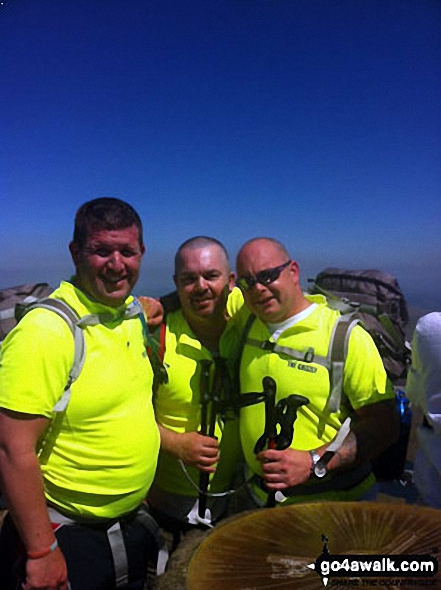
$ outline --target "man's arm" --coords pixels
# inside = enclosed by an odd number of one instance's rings
[[[337,451],[327,465],[329,471],[353,467],[375,457],[398,439],[399,431],[399,420],[395,408],[395,400],[386,400],[361,407],[356,411],[351,423],[350,431]],[[282,490],[288,487],[301,484],[308,480],[311,474],[312,461],[309,451],[301,451],[289,448],[282,451],[274,450],[263,451],[257,457],[262,464],[263,477],[269,490]],[[321,457],[325,452],[329,444],[317,448],[317,452]]]
[[[54,543],[55,537],[49,520],[44,493],[42,476],[35,450],[38,441],[47,427],[48,419],[41,416],[28,415],[3,409],[0,412],[0,469],[2,488],[12,517],[27,552],[44,552]],[[27,559],[25,590],[31,590],[45,588],[67,590],[67,570],[64,558],[60,550],[57,548],[43,557],[36,559]]]
[[[202,435],[197,432],[178,433],[158,424],[161,438],[161,449],[175,457],[182,460],[185,464],[193,466],[201,471],[212,474],[215,470],[215,464],[219,459],[218,441],[214,438]]]
[[[399,436],[399,418],[396,410],[395,399],[389,399],[362,407],[357,410],[351,424],[351,430],[340,448],[328,464],[329,469],[336,469],[360,464],[377,456],[384,450],[397,441]]]

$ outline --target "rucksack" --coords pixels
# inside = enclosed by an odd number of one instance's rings
[[[395,277],[382,271],[376,270],[353,271],[336,268],[327,268],[318,274],[315,279],[308,279],[311,284],[308,292],[326,295],[330,307],[338,310],[343,314],[352,313],[363,325],[372,337],[379,351],[388,376],[393,383],[400,379],[405,378],[410,360],[410,348],[406,345],[405,330],[408,320],[408,314],[407,303]]]
[[[336,268],[328,268],[318,274],[315,279],[308,279],[312,284],[308,292],[326,295],[329,307],[337,309],[346,317],[359,321],[372,337],[378,349],[388,376],[393,384],[405,378],[410,364],[410,348],[406,342],[405,331],[408,320],[408,312],[406,300],[395,277],[385,272],[376,270],[353,271]],[[377,481],[399,479],[404,469],[410,432],[412,414],[409,400],[404,391],[395,387],[396,407],[400,420],[399,440],[385,450],[371,462]],[[341,346],[341,336],[338,343],[334,341],[333,346]],[[349,331],[342,337],[347,337]]]
[[[83,331],[78,324],[80,319],[71,307],[61,300],[47,297],[54,289],[44,282],[36,284],[27,284],[5,289],[0,291],[0,346],[6,336],[24,316],[28,312],[36,308],[44,308],[56,313],[66,322],[73,336],[75,345],[74,359],[68,375],[67,381],[60,398],[53,408],[54,417],[48,430],[40,443],[38,450],[39,459],[42,464],[46,463],[52,451],[54,440],[54,435],[61,424],[61,421],[70,399],[72,383],[77,379],[83,367],[85,356],[85,343]]]
[[[35,283],[31,284],[26,284],[5,289],[0,290],[0,344],[16,324],[15,309],[17,304],[26,305],[47,297],[53,292],[53,288],[48,283]]]

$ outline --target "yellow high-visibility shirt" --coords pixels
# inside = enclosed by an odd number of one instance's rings
[[[152,401],[152,369],[145,350],[140,319],[136,317],[130,319],[119,319],[84,328],[86,346],[85,363],[78,378],[71,387],[71,396],[52,451],[46,464],[41,464],[47,500],[64,511],[74,515],[98,518],[113,518],[134,510],[145,497],[154,476],[159,448],[159,434],[154,415]],[[5,340],[2,347],[0,374],[0,407],[23,413],[52,418],[54,406],[62,395],[74,357],[74,339],[66,322],[51,310],[37,309],[28,312]],[[82,317],[89,314],[106,313],[115,316],[120,311],[89,300],[86,295],[66,281],[51,295],[63,300]],[[123,307],[134,299],[130,296]]]

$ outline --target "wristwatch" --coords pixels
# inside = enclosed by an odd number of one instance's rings
[[[309,452],[311,459],[312,463],[311,464],[311,476],[314,475],[315,475],[315,468],[317,464],[320,460],[320,456],[315,449],[311,449],[313,450],[309,450]]]
[[[310,456],[312,461],[311,468],[311,475],[315,475],[316,477],[320,478],[324,477],[327,473],[327,462],[323,461],[322,459],[315,449],[309,451]]]
[[[312,460],[311,471],[311,475],[314,475],[319,478],[323,478],[328,472],[327,465],[335,454],[341,447],[346,437],[350,431],[351,418],[347,417],[343,423],[336,437],[328,446],[326,450],[320,458],[316,450],[310,450],[309,452]]]

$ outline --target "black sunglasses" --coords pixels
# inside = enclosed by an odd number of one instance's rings
[[[270,284],[278,279],[281,273],[291,262],[289,259],[288,261],[276,267],[262,270],[254,275],[249,275],[238,278],[236,283],[242,292],[245,292],[252,288],[257,284],[261,284],[265,286]]]

